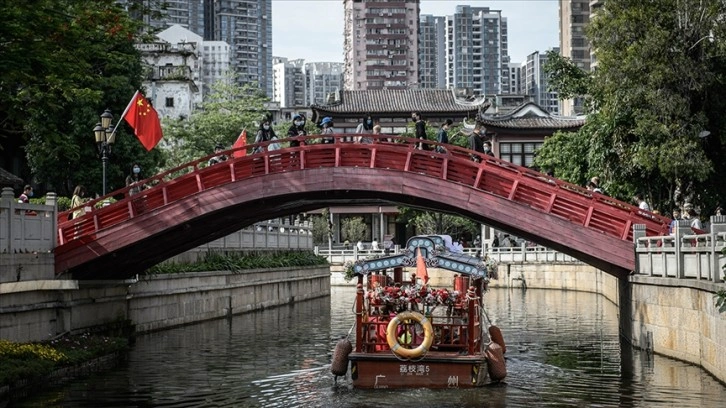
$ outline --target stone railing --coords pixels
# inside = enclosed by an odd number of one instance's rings
[[[484,248],[486,254],[489,258],[494,260],[499,263],[549,262],[558,262],[579,263],[580,261],[570,256],[542,246],[527,246],[525,244],[515,247],[502,247]],[[370,249],[358,250],[354,245],[352,249],[332,249],[317,247],[316,245],[315,250],[316,254],[326,257],[331,264],[343,264],[349,261],[355,262],[360,258],[367,258],[377,256],[383,256],[387,254],[384,249],[374,250]],[[463,249],[463,253],[473,256],[481,256],[481,249],[471,247]],[[401,248],[397,245],[387,253],[393,255],[401,252]]]
[[[726,262],[726,255],[721,254],[726,245],[726,216],[712,216],[710,222],[710,232],[698,234],[691,229],[689,220],[682,220],[678,222],[672,235],[662,236],[646,236],[642,226],[634,225],[634,236],[636,256],[636,273],[640,275],[668,277],[683,279],[692,279],[717,283],[723,282],[724,266]]]
[[[5,254],[39,252],[51,252],[56,246],[56,228],[57,210],[55,193],[48,193],[46,197],[46,205],[19,203],[13,192],[12,188],[7,187],[2,189],[0,196],[0,254]]]
[[[292,224],[286,219],[274,219],[252,225],[224,237],[192,249],[190,252],[207,252],[211,250],[227,250],[232,251],[236,250],[251,249],[269,250],[274,249],[313,249],[312,240],[312,223],[308,221],[297,221]]]

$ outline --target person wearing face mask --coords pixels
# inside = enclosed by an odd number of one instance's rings
[[[139,183],[142,180],[140,172],[141,172],[141,167],[138,163],[134,163],[131,168],[131,173],[127,176],[125,181],[126,183],[126,187],[129,187],[129,195],[133,195],[139,193],[143,189],[143,185]]]
[[[20,203],[29,203],[29,198],[33,196],[33,190],[32,186],[28,185],[25,185],[23,193],[19,196],[18,201]]]
[[[289,143],[289,147],[298,147],[305,144],[304,140],[297,137],[308,135],[305,129],[305,119],[301,114],[297,114],[293,117],[293,121],[288,131],[287,136],[291,139]]]
[[[356,133],[359,134],[368,133],[372,133],[374,125],[373,117],[368,113],[363,119],[356,129]],[[356,138],[358,142],[361,142],[361,137]],[[353,141],[349,140],[346,136],[346,141]]]
[[[271,126],[269,119],[265,118],[260,125],[254,142],[256,144],[270,141],[276,137],[275,133]],[[254,149],[253,153],[263,152],[264,148],[263,146],[259,146]]]
[[[494,156],[494,154],[492,150],[491,143],[487,141],[484,141],[482,147],[483,151],[485,154],[490,156]]]

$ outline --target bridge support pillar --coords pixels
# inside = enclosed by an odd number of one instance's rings
[[[633,334],[632,301],[632,294],[629,276],[618,276],[619,315],[619,327],[621,343],[625,342],[626,343],[632,345],[633,341],[632,332]]]

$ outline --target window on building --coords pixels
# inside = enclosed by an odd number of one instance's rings
[[[165,100],[165,107],[173,108],[174,106],[174,98],[172,97],[167,97]]]
[[[499,145],[500,158],[517,165],[521,165],[529,167],[533,165],[536,150],[542,146],[543,142],[501,142]]]

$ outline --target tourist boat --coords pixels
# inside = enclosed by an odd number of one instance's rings
[[[494,381],[502,381],[507,374],[503,354],[506,349],[499,329],[491,325],[483,307],[482,296],[492,275],[485,260],[454,251],[449,235],[432,235],[411,237],[402,253],[371,259],[362,259],[348,266],[358,279],[355,303],[354,343],[345,337],[336,344],[330,371],[337,377],[346,375],[350,364],[350,376],[354,388],[464,388],[481,386]],[[428,267],[452,271],[451,287],[438,289],[428,285]],[[403,267],[415,267],[417,272],[408,277],[404,277]]]

